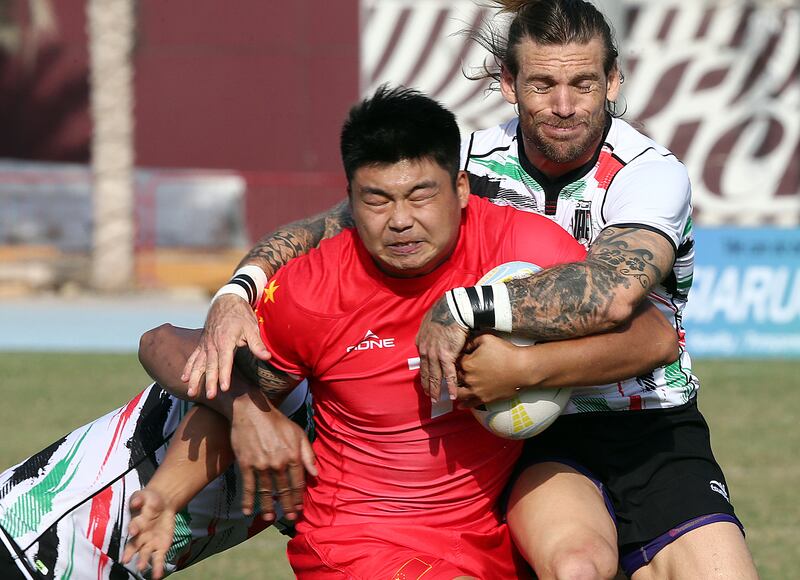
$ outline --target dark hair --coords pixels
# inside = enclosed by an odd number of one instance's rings
[[[439,103],[416,90],[400,87],[392,88],[382,84],[374,95],[353,107],[343,125],[340,138],[341,156],[348,183],[358,169],[366,165],[395,163],[404,160],[431,159],[448,171],[454,183],[459,170],[460,152],[460,135],[455,116]]]
[[[484,71],[475,78],[493,78],[499,82],[501,74],[500,66],[505,67],[515,78],[519,71],[519,58],[516,47],[526,38],[543,45],[563,45],[571,43],[585,44],[596,38],[601,38],[604,47],[603,66],[607,77],[618,64],[619,52],[610,26],[601,12],[592,4],[583,0],[493,0],[493,4],[500,6],[501,12],[513,15],[506,34],[502,34],[490,22],[468,34],[492,54],[496,64],[495,68],[484,67]]]

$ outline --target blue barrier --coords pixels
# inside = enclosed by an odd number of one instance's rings
[[[764,228],[695,229],[696,267],[684,320],[688,351],[695,357],[800,357],[800,229]]]

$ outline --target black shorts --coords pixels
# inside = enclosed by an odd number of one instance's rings
[[[611,504],[616,520],[620,550],[623,555],[644,545],[685,522],[707,514],[727,514],[735,518],[734,510],[728,498],[728,488],[722,471],[712,453],[708,425],[693,400],[677,408],[634,411],[583,413],[562,416],[540,435],[527,440],[519,465],[519,470],[536,463],[555,460],[573,466],[601,484],[602,490]]]

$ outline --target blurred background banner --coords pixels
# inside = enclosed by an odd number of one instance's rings
[[[737,357],[751,357],[800,356],[800,231],[796,228],[707,228],[695,230],[697,261],[689,302],[685,311],[686,340],[689,350],[694,356]]]
[[[281,224],[321,211],[343,198],[346,191],[338,157],[338,131],[349,106],[384,82],[418,87],[454,110],[464,132],[491,126],[515,114],[488,81],[467,80],[491,60],[463,31],[496,17],[488,7],[472,0],[342,0],[329,3],[301,0],[279,4],[250,0],[228,3],[205,0],[0,0],[0,294],[12,295],[31,290],[94,289],[111,292],[192,287],[211,294],[226,278],[252,242]],[[790,341],[746,340],[738,324],[766,325],[754,303],[742,302],[717,311],[703,307],[719,288],[743,293],[764,274],[753,252],[727,253],[735,237],[765,239],[774,284],[781,282],[782,266],[790,274],[774,331],[797,335],[799,286],[791,282],[800,265],[799,253],[777,249],[791,246],[800,217],[800,11],[795,0],[596,0],[612,22],[621,47],[625,117],[672,151],[687,165],[693,183],[694,217],[698,239],[698,270],[687,316],[693,351],[718,355],[799,353]],[[104,238],[113,250],[129,246],[133,263],[128,281],[105,289],[95,235],[109,219],[120,223]],[[102,202],[119,195],[124,196],[108,210]]]

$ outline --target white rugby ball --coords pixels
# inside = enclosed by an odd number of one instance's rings
[[[482,425],[491,432],[501,437],[511,439],[523,439],[535,436],[551,425],[563,411],[570,397],[571,389],[561,388],[559,389],[530,389],[521,391],[514,398],[481,405],[472,409],[473,414]],[[542,269],[538,266],[525,262],[514,261],[497,266],[482,277],[477,283],[485,285],[527,277]],[[499,334],[519,346],[530,346],[535,342],[522,337],[516,337],[512,334]]]

